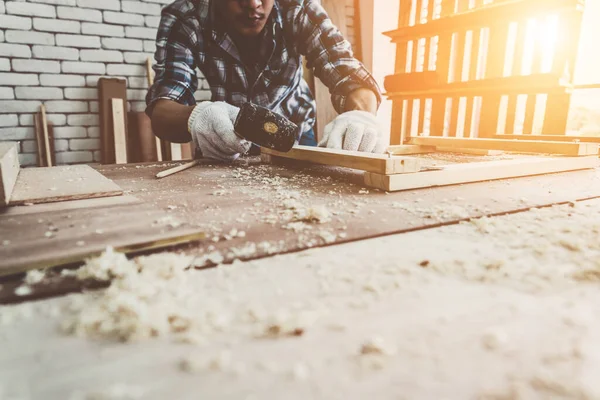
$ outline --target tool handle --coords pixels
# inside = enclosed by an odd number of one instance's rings
[[[199,164],[201,160],[195,160],[193,161],[192,161],[176,167],[160,172],[156,175],[156,178],[160,179],[174,174],[191,168]]]

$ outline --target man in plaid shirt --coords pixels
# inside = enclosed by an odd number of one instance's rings
[[[316,106],[312,95],[302,76],[302,57],[306,57],[307,65],[330,90],[332,103],[340,115],[326,127],[320,146],[357,151],[382,152],[386,146],[375,117],[381,98],[379,87],[372,76],[353,55],[350,44],[332,23],[323,7],[315,0],[177,0],[164,9],[157,37],[156,79],[147,96],[147,111],[156,135],[171,142],[182,143],[193,141],[204,157],[232,161],[250,149],[251,144],[235,135],[233,127],[240,106],[246,102],[253,102],[285,116],[299,125],[298,139],[300,144],[316,145],[313,129]],[[196,103],[194,96],[198,84],[196,69],[201,71],[211,88],[212,100]]]

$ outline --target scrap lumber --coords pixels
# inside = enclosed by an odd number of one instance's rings
[[[49,168],[28,168],[20,171],[10,200],[9,205],[20,205],[95,198],[123,195],[122,189],[112,181],[87,165],[74,165],[72,166],[60,166]]]
[[[128,162],[126,132],[124,112],[123,100],[119,98],[113,98],[111,101],[114,142],[115,156],[115,164],[125,164]]]
[[[0,144],[0,208],[8,205],[12,195],[13,191],[20,169],[19,158],[18,160],[17,142],[4,142]]]
[[[419,158],[403,157],[341,150],[297,145],[288,152],[284,153],[265,148],[260,149],[263,154],[275,157],[311,162],[318,164],[330,165],[355,169],[382,174],[402,174],[416,172],[420,170],[420,162]]]
[[[41,125],[42,130],[43,138],[44,153],[46,161],[46,166],[51,167],[52,165],[52,160],[50,152],[50,143],[48,130],[48,126],[46,114],[46,110],[45,105],[42,104],[40,107],[41,119]]]
[[[188,169],[200,164],[201,160],[195,160],[190,162],[189,162],[173,168],[160,172],[156,174],[156,178],[159,179],[163,178]]]
[[[589,156],[587,157],[536,157],[520,159],[445,165],[443,170],[422,172],[409,174],[386,175],[366,172],[364,176],[364,182],[368,186],[391,192],[397,191],[435,187],[512,178],[589,169],[598,167],[598,156]]]
[[[33,115],[34,123],[34,127],[36,139],[37,151],[37,166],[42,167],[47,167],[55,165],[54,136],[53,133],[53,128],[51,124],[47,122],[45,108],[42,104],[39,112]]]
[[[511,152],[553,154],[572,156],[584,156],[598,154],[599,150],[599,144],[589,143],[572,143],[526,140],[485,139],[483,138],[472,139],[443,137],[417,137],[411,139],[409,143],[418,145],[442,147],[468,148],[473,149],[498,150]]]

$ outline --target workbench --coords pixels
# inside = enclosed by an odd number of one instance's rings
[[[205,232],[205,238],[169,250],[193,256],[195,269],[189,276],[204,300],[202,311],[225,318],[195,344],[174,344],[161,338],[126,344],[64,336],[57,327],[61,321],[58,309],[71,301],[67,293],[82,290],[81,284],[68,278],[35,287],[33,295],[16,298],[12,294],[22,277],[3,277],[0,301],[21,304],[0,306],[0,385],[6,395],[37,399],[97,398],[190,399],[400,398],[415,399],[448,398],[509,398],[519,393],[526,398],[547,398],[560,395],[570,398],[599,398],[600,351],[598,347],[600,299],[594,279],[574,279],[580,268],[593,270],[600,248],[590,240],[570,249],[557,234],[585,240],[600,227],[600,172],[592,170],[393,193],[363,188],[361,174],[335,167],[262,165],[257,159],[244,159],[233,165],[204,165],[158,181],[154,175],[174,163],[95,166],[98,171],[118,184],[130,200],[126,203],[68,209],[71,221],[95,215],[94,229],[102,229],[103,218],[126,220],[136,208],[147,207],[168,217],[173,229],[193,229]],[[299,335],[293,337],[259,338],[233,323],[251,307],[269,315],[300,314],[308,319]],[[41,205],[22,214],[10,210],[0,216],[0,233],[10,222],[44,219],[45,223],[65,215],[58,205]],[[290,213],[302,207],[321,208],[327,209],[326,219],[291,225]],[[79,227],[66,227],[58,232],[55,243],[82,234]],[[209,366],[184,372],[179,365],[192,356]],[[372,354],[360,354],[367,340],[384,343]],[[552,204],[564,204],[557,208],[541,208]],[[30,211],[40,206],[40,214]]]

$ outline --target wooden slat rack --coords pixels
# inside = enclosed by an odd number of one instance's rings
[[[391,145],[409,144],[412,136],[440,136],[470,138],[492,138],[500,134],[553,134],[566,132],[567,118],[573,84],[573,75],[584,4],[583,0],[413,0],[400,2],[399,28],[385,33],[397,46],[395,73],[386,78],[384,86],[393,105]]]

